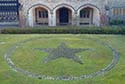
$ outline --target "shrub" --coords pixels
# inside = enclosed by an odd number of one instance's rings
[[[109,23],[112,25],[125,25],[125,21],[123,20],[113,20]]]
[[[9,28],[1,29],[1,33],[4,34],[125,34],[125,28],[117,27],[77,27],[73,26],[75,27],[71,26],[73,27],[53,27],[39,28]]]

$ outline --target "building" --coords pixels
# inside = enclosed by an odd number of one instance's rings
[[[32,27],[37,26],[42,26],[46,25],[49,26],[68,25],[78,25],[76,26],[83,25],[92,25],[97,26],[106,25],[110,23],[108,22],[115,20],[119,20],[124,21],[125,19],[125,0],[0,0],[0,25],[11,25],[28,26]]]

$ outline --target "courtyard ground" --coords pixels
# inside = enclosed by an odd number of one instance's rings
[[[15,34],[17,35],[9,34],[1,34],[0,37],[0,84],[124,84],[125,78],[125,36],[123,35],[105,35],[85,34],[33,34],[23,35]],[[80,58],[80,59],[83,64],[81,64],[75,60],[70,59],[66,59],[64,56],[59,58],[57,57],[63,55],[59,53],[58,54],[47,52],[44,51],[47,50],[52,50],[56,49],[57,53],[60,48],[62,49],[65,48],[63,51],[69,52],[71,55],[71,59],[73,54],[72,54],[70,50],[75,49],[89,49],[85,51],[78,51],[80,52],[74,54],[76,58],[77,57]],[[46,56],[50,58],[46,60],[51,60],[50,62],[44,63]],[[51,58],[50,54],[54,54],[54,56],[59,59],[55,59]],[[62,43],[66,45],[61,47],[60,47]],[[113,60],[114,58],[114,64],[112,64]],[[66,49],[68,50],[70,51],[66,51]]]

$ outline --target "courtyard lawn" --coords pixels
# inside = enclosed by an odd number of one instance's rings
[[[1,34],[0,37],[0,84],[124,84],[125,78],[125,36],[123,35],[104,35],[84,34],[35,34],[21,35],[15,34],[17,35],[9,34]],[[30,77],[22,73],[16,72],[11,68],[10,67],[6,61],[5,56],[10,51],[13,46],[17,47],[11,55],[11,59],[15,66],[29,72],[39,74],[39,75],[43,74],[47,76],[56,77],[60,76],[69,77],[67,76],[73,77],[71,76],[79,77],[82,75],[84,75],[96,72],[108,66],[111,62],[113,58],[112,50],[110,49],[106,46],[100,43],[103,42],[111,46],[115,49],[120,53],[120,58],[118,62],[112,69],[108,71],[104,74],[99,76],[95,76],[91,78],[86,78],[78,80],[52,80],[37,78]],[[63,58],[56,59],[51,61],[47,63],[43,63],[44,58],[48,56],[49,54],[43,51],[39,50],[36,49],[39,48],[47,48],[54,49],[58,47],[61,43],[65,43],[66,44],[68,48],[76,49],[77,48],[89,48],[92,50],[89,50],[77,53],[76,56],[80,56],[79,57],[83,63],[84,64],[81,64],[77,63],[72,60]]]

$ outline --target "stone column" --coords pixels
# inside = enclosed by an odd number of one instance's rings
[[[72,24],[70,25],[76,25],[77,23],[77,12],[73,11],[72,12],[72,22],[71,20]]]
[[[98,26],[100,26],[100,11],[98,9],[94,8],[93,9],[93,25]]]
[[[33,27],[34,26],[33,17],[33,9],[30,9],[28,12],[28,22],[30,27]]]
[[[77,11],[76,18],[76,25],[79,26],[80,24],[80,15]]]
[[[49,12],[49,20],[48,18],[49,22],[49,26],[56,26],[55,18],[53,12],[51,12],[53,11]]]
[[[52,26],[52,15],[49,11],[48,14],[48,26]]]
[[[72,24],[70,25],[75,25],[76,23],[76,14],[74,13],[72,13],[72,22],[71,20]]]
[[[50,26],[56,26],[56,12],[52,11],[54,12],[51,12],[51,21],[52,25]]]

